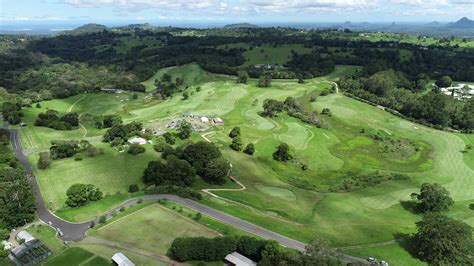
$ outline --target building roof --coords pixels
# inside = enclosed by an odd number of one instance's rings
[[[122,266],[135,266],[135,264],[131,261],[122,253],[115,253],[112,257],[112,259],[117,265]]]
[[[26,231],[20,231],[16,236],[17,239],[22,239],[26,242],[25,243],[35,239],[31,234]]]
[[[201,122],[209,122],[209,119],[206,117],[202,117],[200,118]]]
[[[134,137],[132,138],[127,141],[131,144],[136,144],[143,145],[147,143],[147,140],[143,138],[139,137]]]
[[[237,252],[232,252],[234,253],[228,254],[225,258],[225,260],[237,266],[254,266],[258,264],[251,260]]]

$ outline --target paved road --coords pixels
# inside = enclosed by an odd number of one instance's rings
[[[220,221],[266,239],[277,240],[281,245],[301,251],[305,250],[305,243],[301,242],[260,227],[204,205],[192,200],[179,197],[174,195],[161,194],[159,195],[146,195],[140,198],[146,201],[156,201],[162,199],[166,199],[175,202]],[[69,241],[80,241],[86,237],[85,233],[90,225],[91,221],[82,223],[72,223],[61,219],[50,212],[47,208],[44,202],[36,179],[34,175],[30,164],[22,149],[17,129],[10,129],[12,144],[19,162],[23,165],[35,192],[37,212],[39,219],[46,223],[51,223],[53,227],[58,228],[65,234],[59,238]],[[114,212],[118,212],[121,207],[128,207],[138,203],[139,198],[130,199],[115,207],[105,214],[110,217]],[[339,254],[340,259],[349,262],[367,263],[363,259],[342,254]],[[8,129],[8,123],[5,122],[4,127]]]

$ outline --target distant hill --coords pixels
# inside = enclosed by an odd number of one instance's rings
[[[145,23],[141,24],[131,24],[124,26],[116,27],[113,29],[128,30],[139,29],[146,30],[150,30],[155,28],[157,28],[152,25],[148,23]]]
[[[79,27],[75,29],[69,31],[61,32],[64,34],[76,35],[83,34],[98,32],[109,29],[105,26],[104,25],[91,23],[92,24],[86,24]]]
[[[474,29],[474,20],[470,20],[469,18],[465,17],[464,17],[459,20],[453,23],[450,23],[448,27],[450,28],[459,29]]]
[[[259,26],[254,24],[246,23],[239,23],[235,24],[229,24],[224,26],[223,28],[258,28]]]

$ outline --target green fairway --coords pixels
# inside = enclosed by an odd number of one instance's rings
[[[321,90],[332,87],[331,82],[344,74],[357,71],[357,67],[339,66],[329,75],[300,84],[293,80],[273,80],[271,88],[259,88],[253,78],[246,84],[236,84],[234,78],[219,77],[208,82],[201,70],[192,65],[162,70],[156,77],[160,77],[164,71],[177,75],[189,74],[190,85],[196,81],[202,89],[198,92],[190,86],[188,101],[177,95],[164,101],[154,101],[141,94],[136,102],[118,100],[123,95],[99,94],[99,101],[93,95],[79,96],[42,103],[42,109],[26,109],[26,120],[32,122],[35,114],[54,104],[54,108],[64,113],[70,109],[95,115],[118,112],[125,122],[140,121],[146,126],[162,127],[185,112],[213,117],[222,117],[226,126],[210,126],[207,137],[221,149],[223,154],[233,165],[232,175],[247,187],[241,191],[214,191],[220,198],[204,195],[203,203],[261,226],[302,241],[309,241],[316,237],[330,240],[335,247],[342,247],[388,241],[401,234],[413,233],[420,216],[404,208],[404,201],[410,200],[410,193],[418,191],[423,182],[438,182],[448,189],[456,202],[456,207],[447,213],[451,217],[473,224],[474,213],[467,208],[469,202],[474,202],[474,149],[462,153],[468,144],[474,145],[474,136],[435,130],[392,115],[378,108],[345,96],[341,93],[319,96]],[[159,156],[148,144],[146,154],[135,156],[117,151],[100,142],[102,131],[93,129],[92,125],[85,122],[86,138],[105,149],[104,155],[79,161],[69,159],[54,161],[51,168],[43,171],[34,169],[44,197],[49,207],[68,220],[81,221],[95,217],[130,196],[126,191],[130,184],[143,185],[140,178],[147,163]],[[174,237],[191,233],[186,228],[192,228],[210,236],[217,234],[189,219],[177,219],[176,214],[159,206],[149,206],[146,212],[140,211],[108,224],[93,234],[108,239],[115,239],[147,249],[165,251]],[[310,111],[316,111],[327,126],[320,128],[302,122],[283,112],[272,118],[260,116],[263,102],[268,98],[284,101],[288,96],[297,97]],[[65,132],[30,126],[21,129],[22,142],[29,152],[29,159],[35,165],[38,150],[47,148],[52,139],[81,139],[85,135],[81,129]],[[109,196],[100,201],[78,209],[63,208],[67,189],[72,183],[93,183]],[[335,192],[347,179],[376,172],[406,174],[409,178],[404,180],[384,181],[377,185],[364,186],[344,192]],[[229,130],[235,126],[241,127],[243,145],[254,143],[257,152],[252,156],[230,149]],[[281,142],[288,143],[295,160],[284,163],[273,160],[272,154]],[[400,245],[391,245],[394,254],[401,254],[399,259],[387,255],[387,260],[412,262]],[[137,231],[143,223],[149,223],[155,235]],[[372,256],[384,256],[389,252],[380,246]],[[215,187],[200,181],[195,184],[196,189]],[[198,132],[192,134],[192,141],[204,140]],[[332,116],[320,115],[323,108],[331,109]],[[173,219],[179,221],[177,226],[166,222]],[[318,95],[315,102],[309,101],[311,95]],[[210,227],[219,230],[231,230],[218,226]],[[134,233],[122,232],[126,226]],[[366,251],[361,250],[360,255],[369,256]],[[229,181],[225,187],[235,187]],[[176,228],[173,232],[162,230]]]
[[[157,252],[165,255],[173,240],[178,237],[189,236],[199,236],[210,237],[217,236],[217,232],[211,230],[199,224],[188,218],[185,218],[170,210],[159,205],[154,204],[144,208],[133,213],[111,222],[97,229],[92,235],[98,237],[132,245],[141,249]],[[127,231],[122,229],[127,227]]]

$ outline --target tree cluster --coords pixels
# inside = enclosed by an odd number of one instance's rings
[[[66,205],[70,207],[78,207],[83,206],[92,201],[97,201],[101,199],[103,195],[101,191],[92,184],[74,184],[66,192],[67,196]]]
[[[8,130],[0,129],[0,231],[3,232],[11,230],[13,228],[24,225],[26,223],[33,221],[35,217],[35,201],[34,192],[26,177],[26,174],[21,166],[18,162],[13,151],[10,149],[10,134]]]
[[[8,102],[4,102],[2,105],[1,111],[5,120],[11,124],[14,125],[18,124],[21,122],[21,118],[23,115],[21,111],[21,104],[17,103]]]
[[[106,132],[103,137],[103,141],[118,145],[122,144],[128,140],[128,138],[132,137],[132,136],[140,134],[140,133],[142,129],[142,124],[137,122],[130,122],[132,123],[124,124],[118,123],[112,124],[112,125]]]
[[[79,125],[79,118],[78,114],[74,112],[68,113],[61,117],[57,111],[53,110],[48,110],[44,113],[39,113],[37,118],[35,122],[35,126],[40,126],[47,127],[58,130],[71,130]]]
[[[304,253],[282,248],[276,241],[268,240],[262,240],[249,236],[233,237],[226,236],[222,237],[211,238],[197,237],[192,237],[175,238],[168,252],[179,261],[203,260],[204,261],[220,261],[224,260],[225,256],[233,252],[237,252],[245,256],[261,265],[301,265],[305,266],[316,265],[326,266],[327,265],[343,265],[343,263],[337,259],[337,254],[330,248],[328,243],[324,241],[314,240],[306,247],[306,252]]]
[[[218,148],[211,143],[203,142],[191,143],[186,146],[175,149],[170,146],[164,146],[161,150],[163,160],[151,161],[148,165],[144,172],[143,179],[146,184],[151,185],[168,185],[189,186],[194,182],[196,174],[200,175],[206,182],[221,184],[225,182],[230,170],[230,165],[222,156]]]

